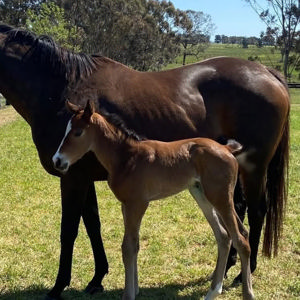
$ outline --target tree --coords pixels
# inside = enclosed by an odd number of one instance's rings
[[[267,26],[267,34],[272,35],[276,37],[277,44],[282,50],[284,75],[287,79],[291,74],[291,72],[294,67],[294,62],[300,59],[291,59],[290,55],[292,50],[297,50],[296,46],[299,39],[300,32],[298,27],[300,19],[300,1],[292,0],[265,0],[265,6],[262,5],[262,1],[252,0],[245,0],[254,10],[265,23]]]
[[[242,47],[244,48],[248,48],[248,42],[247,38],[244,37],[242,40]]]
[[[176,9],[171,1],[145,0],[56,0],[10,0],[0,0],[0,14],[1,20],[15,26],[21,27],[25,26],[37,34],[45,34],[53,36],[56,41],[63,46],[75,50],[80,49],[87,53],[99,53],[126,64],[138,70],[158,69],[175,59],[180,52],[179,33],[191,27],[191,21],[188,17],[186,12]],[[193,43],[203,42],[202,46],[208,43],[204,24],[200,34],[195,28],[195,33],[191,37]],[[80,46],[76,49],[74,45]]]
[[[180,42],[183,48],[183,65],[185,65],[187,56],[198,56],[202,52],[209,46],[209,42],[210,36],[213,32],[215,30],[215,26],[212,21],[211,16],[203,13],[204,12],[198,11],[189,10],[185,12],[190,20],[190,24],[187,24],[183,31],[180,35]]]
[[[24,26],[27,18],[26,13],[27,9],[29,9],[29,8],[34,11],[38,10],[41,4],[47,0],[0,0],[0,18],[1,22],[18,27],[20,27]]]
[[[222,44],[228,44],[229,42],[229,37],[224,35],[222,35],[221,38]]]
[[[64,8],[68,17],[73,23],[84,31],[85,37],[82,46],[83,51],[90,53],[100,52],[104,55],[140,70],[157,69],[174,59],[178,55],[179,47],[176,43],[175,27],[181,26],[186,18],[186,13],[176,9],[170,1],[142,0],[104,0],[100,1],[88,0],[60,0],[61,4]]]
[[[34,32],[38,35],[48,35],[52,37],[55,41],[63,47],[75,51],[79,51],[81,41],[79,32],[76,26],[72,26],[65,18],[64,9],[59,7],[53,1],[48,3],[42,3],[38,10],[27,9],[27,14],[26,27],[30,30]]]
[[[221,35],[215,35],[215,43],[221,43],[222,41]]]

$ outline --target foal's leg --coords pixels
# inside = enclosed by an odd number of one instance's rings
[[[235,210],[239,217],[242,222],[244,221],[245,216],[247,207],[246,200],[244,196],[240,180],[238,179],[234,192],[234,204]],[[229,269],[236,264],[237,260],[237,253],[236,249],[232,246],[231,246],[227,262],[225,274],[225,278]],[[241,283],[241,279],[240,277],[240,281]]]
[[[260,169],[256,166],[254,170],[250,171],[245,167],[241,164],[241,176],[240,174],[241,182],[243,187],[243,191],[247,205],[248,211],[249,233],[249,241],[251,249],[250,264],[251,274],[255,271],[257,263],[257,256],[261,233],[267,209],[266,200],[266,169],[262,161],[260,164]],[[242,282],[242,274],[240,273],[234,280],[234,282],[238,283]],[[228,270],[230,266],[228,261],[227,266]],[[242,216],[241,215],[237,209],[238,216]],[[232,250],[230,256],[233,252],[234,255],[234,250]]]
[[[248,235],[246,230],[234,210],[233,204],[229,196],[228,201],[226,198],[223,203],[219,200],[216,205],[214,205],[222,219],[226,228],[230,235],[232,239],[233,245],[236,248],[241,260],[242,269],[243,291],[243,299],[248,300],[254,299],[252,288],[251,276],[250,265],[250,246],[248,240]]]
[[[95,263],[95,275],[86,288],[85,292],[92,294],[103,291],[102,280],[104,276],[108,273],[108,264],[106,256],[103,245],[100,229],[100,222],[97,201],[94,183],[91,183],[88,190],[87,198],[84,204],[82,216],[88,235],[90,239],[93,251]]]
[[[122,210],[124,221],[125,231],[122,246],[122,251],[123,261],[125,269],[125,288],[122,300],[133,300],[139,291],[138,282],[137,259],[139,248],[139,231],[142,218],[148,206],[148,202],[139,202],[134,202],[127,204],[122,204]]]
[[[232,240],[233,245],[236,249],[241,259],[242,268],[243,290],[243,300],[250,300],[254,299],[252,288],[250,266],[250,247],[248,239],[248,235],[242,223],[238,217],[234,209],[233,197],[237,176],[237,164],[232,160],[228,160],[225,165],[219,162],[220,167],[222,167],[222,172],[216,173],[214,168],[206,168],[202,174],[201,178],[202,182],[203,192],[222,220],[224,225]]]
[[[218,245],[218,257],[216,266],[215,270],[213,274],[213,279],[210,290],[204,299],[208,300],[212,300],[221,294],[222,290],[222,285],[225,272],[226,262],[230,247],[231,241],[225,228],[221,224],[219,219],[212,205],[208,202],[203,193],[200,186],[192,186],[189,190],[192,195],[195,199],[203,212],[213,231]]]

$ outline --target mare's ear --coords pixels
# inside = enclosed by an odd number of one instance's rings
[[[65,104],[68,110],[74,114],[78,114],[81,110],[82,112],[82,108],[74,104],[67,100],[66,100]]]
[[[90,123],[90,119],[92,115],[95,111],[95,107],[93,102],[92,100],[88,100],[86,106],[84,110],[84,114],[83,117],[87,123]]]

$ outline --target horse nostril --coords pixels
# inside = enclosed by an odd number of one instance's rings
[[[59,156],[61,155],[54,155],[53,159],[51,160],[53,160],[53,164],[55,168],[56,169],[63,173],[66,173],[69,167],[69,164],[67,160],[64,159],[66,158]]]
[[[58,158],[56,158],[55,165],[56,168],[59,168],[61,165],[61,160],[58,156]]]

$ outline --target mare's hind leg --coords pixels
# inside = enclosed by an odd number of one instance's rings
[[[93,251],[95,264],[95,273],[93,279],[89,283],[85,290],[86,293],[93,294],[103,291],[102,280],[104,276],[108,273],[108,264],[102,240],[100,229],[100,222],[97,201],[94,183],[91,183],[89,187],[87,198],[84,204],[82,216],[88,235],[90,239]]]
[[[248,218],[250,231],[249,234],[249,239],[251,250],[250,265],[252,273],[256,269],[258,248],[262,229],[265,215],[267,210],[266,197],[266,169],[257,170],[257,169],[252,172],[247,172],[241,171],[241,178],[243,186],[248,208]]]
[[[257,256],[261,233],[267,209],[266,198],[266,169],[262,166],[264,165],[261,161],[259,170],[257,167],[250,172],[246,167],[241,164],[241,171],[240,178],[243,191],[247,205],[247,210],[249,226],[249,240],[251,251],[250,261],[250,265],[251,273],[255,271],[257,264]],[[235,283],[239,283],[242,282],[242,274],[240,273],[234,280]],[[230,255],[234,254],[234,249],[230,251]],[[230,266],[227,264],[228,268]],[[239,215],[240,216],[239,212],[237,211]]]
[[[134,300],[139,291],[138,282],[137,259],[139,248],[139,231],[142,218],[148,206],[148,202],[140,202],[134,201],[131,203],[128,201],[130,204],[122,204],[122,210],[124,221],[125,231],[122,246],[122,251],[123,261],[125,269],[125,287],[122,299],[125,300]]]
[[[225,272],[226,262],[230,247],[231,241],[225,228],[221,224],[216,212],[211,204],[207,200],[202,192],[200,184],[197,184],[197,186],[192,186],[189,190],[203,212],[213,231],[218,245],[218,257],[216,266],[215,270],[213,274],[213,279],[210,290],[206,296],[205,300],[210,300],[214,299],[221,294],[222,290],[222,285]]]

